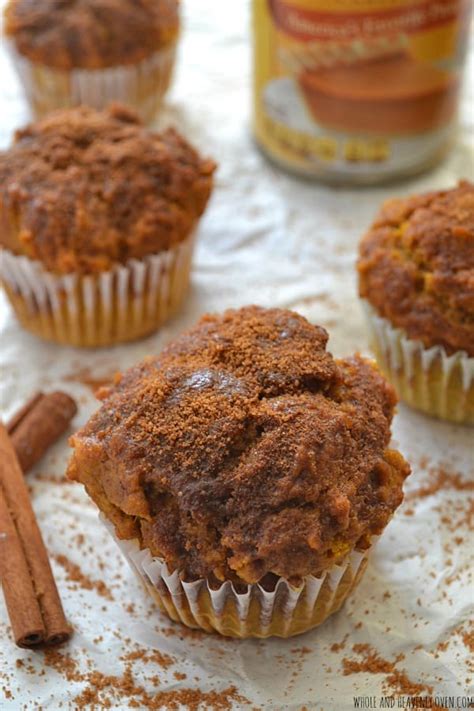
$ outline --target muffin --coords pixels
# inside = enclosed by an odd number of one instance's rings
[[[71,440],[74,451],[68,470],[69,478],[81,482],[102,513],[129,562],[157,602],[172,619],[193,627],[237,637],[292,636],[314,627],[338,610],[363,573],[370,547],[403,499],[402,485],[410,469],[400,454],[389,448],[390,425],[396,400],[394,391],[372,363],[357,356],[336,361],[326,350],[327,333],[292,311],[251,306],[217,315],[206,315],[192,329],[167,346],[159,356],[150,358],[116,378],[114,386],[98,393],[104,404]]]
[[[170,83],[175,57],[180,24],[178,0],[40,0],[9,0],[5,13],[5,32],[17,72],[33,111],[40,117],[51,110],[85,104],[101,109],[116,100],[130,105],[147,121],[152,119]]]
[[[180,306],[188,285],[195,227],[207,203],[212,187],[213,162],[204,159],[173,129],[160,134],[149,132],[129,109],[114,106],[103,113],[84,107],[59,111],[17,132],[12,147],[0,156],[0,277],[19,320],[29,330],[49,340],[77,346],[102,346],[139,338],[153,331]]]
[[[474,185],[464,180],[452,189],[386,201],[375,221],[361,242],[358,264],[359,290],[367,313],[372,343],[380,367],[396,388],[401,399],[416,408],[436,417],[463,423],[474,423]]]

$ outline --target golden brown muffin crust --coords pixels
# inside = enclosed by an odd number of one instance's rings
[[[175,130],[170,129],[161,134],[148,131],[131,110],[116,106],[102,113],[85,107],[56,112],[48,117],[17,132],[13,147],[0,155],[0,207],[14,218],[16,229],[0,231],[0,245],[14,252],[42,262],[47,270],[57,273],[79,272],[92,273],[109,269],[115,264],[163,251],[176,245],[187,237],[206,206],[212,187],[213,162],[202,158]]]
[[[139,62],[176,39],[179,28],[179,3],[175,0],[10,0],[5,11],[5,33],[14,40],[17,50],[32,61],[59,69],[85,68],[92,69]]]
[[[357,357],[336,362],[326,350],[327,332],[291,311],[253,307],[207,316],[156,356],[127,371],[112,389],[102,392],[103,406],[71,441],[75,451],[67,474],[80,482],[114,525],[120,538],[138,537],[140,544],[166,560],[170,569],[179,569],[187,579],[206,577],[252,583],[274,575],[293,580],[328,569],[354,547],[367,548],[371,536],[381,531],[402,499],[402,483],[410,469],[398,453],[387,451],[395,393],[370,362]]]
[[[462,350],[474,357],[474,185],[466,180],[453,189],[386,201],[374,223],[362,240],[358,264],[360,296],[369,301],[379,315],[387,319],[396,327],[403,329],[409,338],[422,341],[425,347],[441,346],[450,354]]]

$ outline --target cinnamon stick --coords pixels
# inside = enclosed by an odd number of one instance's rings
[[[47,394],[38,391],[11,419],[6,426],[24,474],[37,463],[46,451],[66,430],[71,420],[77,412],[77,406],[74,400],[65,393],[59,391]]]
[[[40,608],[20,541],[3,494],[3,489],[0,489],[0,569],[5,600],[15,641],[18,646],[27,648],[36,646],[45,641],[45,630]]]
[[[33,635],[33,646],[38,643],[36,635],[41,635],[41,630],[36,629],[35,606],[30,598],[32,585],[45,630],[43,639],[46,644],[56,644],[66,641],[70,636],[71,630],[66,620],[54,579],[46,550],[32,507],[26,485],[15,450],[4,425],[0,423],[0,490],[4,504],[0,518],[0,560],[2,584],[7,602],[7,607],[17,643],[30,644]],[[22,607],[34,623],[29,634],[20,624]],[[14,581],[16,590],[12,593],[11,583],[14,567],[17,574]],[[24,563],[21,562],[20,547],[23,554]],[[16,540],[20,546],[14,544]]]

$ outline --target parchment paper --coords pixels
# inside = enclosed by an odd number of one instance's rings
[[[467,486],[428,492],[404,503],[376,547],[362,583],[341,612],[315,631],[291,640],[232,641],[206,635],[186,636],[155,609],[127,567],[79,484],[61,483],[68,456],[66,437],[51,450],[28,477],[35,509],[49,550],[65,608],[76,632],[66,652],[82,667],[120,676],[125,666],[119,658],[137,646],[158,649],[174,658],[171,666],[135,661],[133,676],[149,693],[187,688],[219,691],[233,684],[248,701],[234,701],[233,708],[353,710],[355,695],[376,696],[371,702],[380,707],[380,697],[394,693],[385,673],[342,674],[342,659],[360,659],[353,644],[370,644],[386,661],[405,654],[397,666],[413,681],[433,687],[433,695],[454,697],[460,709],[474,693],[470,653],[463,636],[472,615],[472,535],[464,522],[472,495]],[[432,173],[404,183],[367,190],[336,189],[296,179],[270,166],[256,150],[249,128],[250,94],[250,21],[247,1],[188,0],[184,4],[185,26],[176,81],[159,124],[176,124],[200,149],[220,162],[215,193],[201,225],[190,294],[182,313],[157,334],[138,343],[106,350],[80,351],[43,343],[19,328],[4,297],[0,295],[1,411],[6,417],[37,389],[63,388],[78,398],[81,407],[73,427],[81,426],[97,406],[86,379],[99,381],[159,349],[203,312],[252,302],[295,309],[330,330],[330,349],[337,355],[368,350],[362,315],[356,296],[354,265],[357,241],[384,197],[452,185],[459,177],[473,176],[473,82],[466,86],[459,135],[450,157]],[[400,405],[394,426],[394,439],[415,470],[406,487],[409,496],[431,481],[428,469],[443,464],[459,474],[463,482],[474,481],[473,429],[440,423]],[[83,681],[70,681],[46,664],[42,653],[23,652],[13,645],[2,600],[0,604],[0,709],[77,708],[76,697],[89,685]],[[29,115],[5,54],[0,54],[0,144],[8,145],[13,129],[26,121]],[[93,589],[85,589],[60,562],[62,554],[80,567]],[[114,697],[109,690],[101,699],[115,708],[127,708],[131,698]],[[405,708],[410,703],[397,694],[396,708]],[[103,580],[113,599],[105,598],[99,582]]]

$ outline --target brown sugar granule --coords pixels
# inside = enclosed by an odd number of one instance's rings
[[[206,206],[212,187],[213,162],[202,158],[180,134],[171,128],[161,134],[148,130],[130,109],[116,105],[103,112],[84,107],[58,111],[16,132],[13,146],[0,154],[0,201],[8,215],[13,214],[18,229],[0,231],[0,245],[10,251],[40,261],[45,269],[56,274],[77,273],[86,274],[106,271],[133,258],[140,259],[175,247],[187,238]]]
[[[82,571],[80,567],[64,555],[60,554],[53,554],[53,558],[65,571],[67,580],[77,583],[79,587],[85,590],[93,590],[103,597],[111,601],[113,600],[113,595],[103,580],[93,580]]]
[[[155,555],[164,557],[170,569],[181,569],[188,579],[207,577],[253,583],[270,574],[296,580],[310,574],[315,575],[343,559],[352,548],[367,549],[371,536],[381,532],[402,499],[402,484],[410,469],[398,453],[387,449],[396,397],[392,389],[371,362],[358,357],[336,360],[326,351],[327,333],[292,311],[252,306],[206,317],[162,351],[119,377],[115,386],[100,393],[104,405],[70,441],[75,450],[67,475],[84,483],[89,494],[115,526],[119,538],[136,538]]]
[[[474,234],[474,184],[463,180],[453,189],[386,201],[361,243],[358,263],[360,296],[369,301],[379,315],[387,319],[393,326],[403,329],[410,339],[422,341],[426,347],[441,345],[449,355],[459,350],[474,355]]]
[[[179,28],[179,3],[175,0],[80,0],[80,2],[69,0],[10,0],[5,13],[5,30],[8,36],[13,39],[19,52],[35,62],[62,70],[77,68],[94,69],[139,62],[175,39]]]

